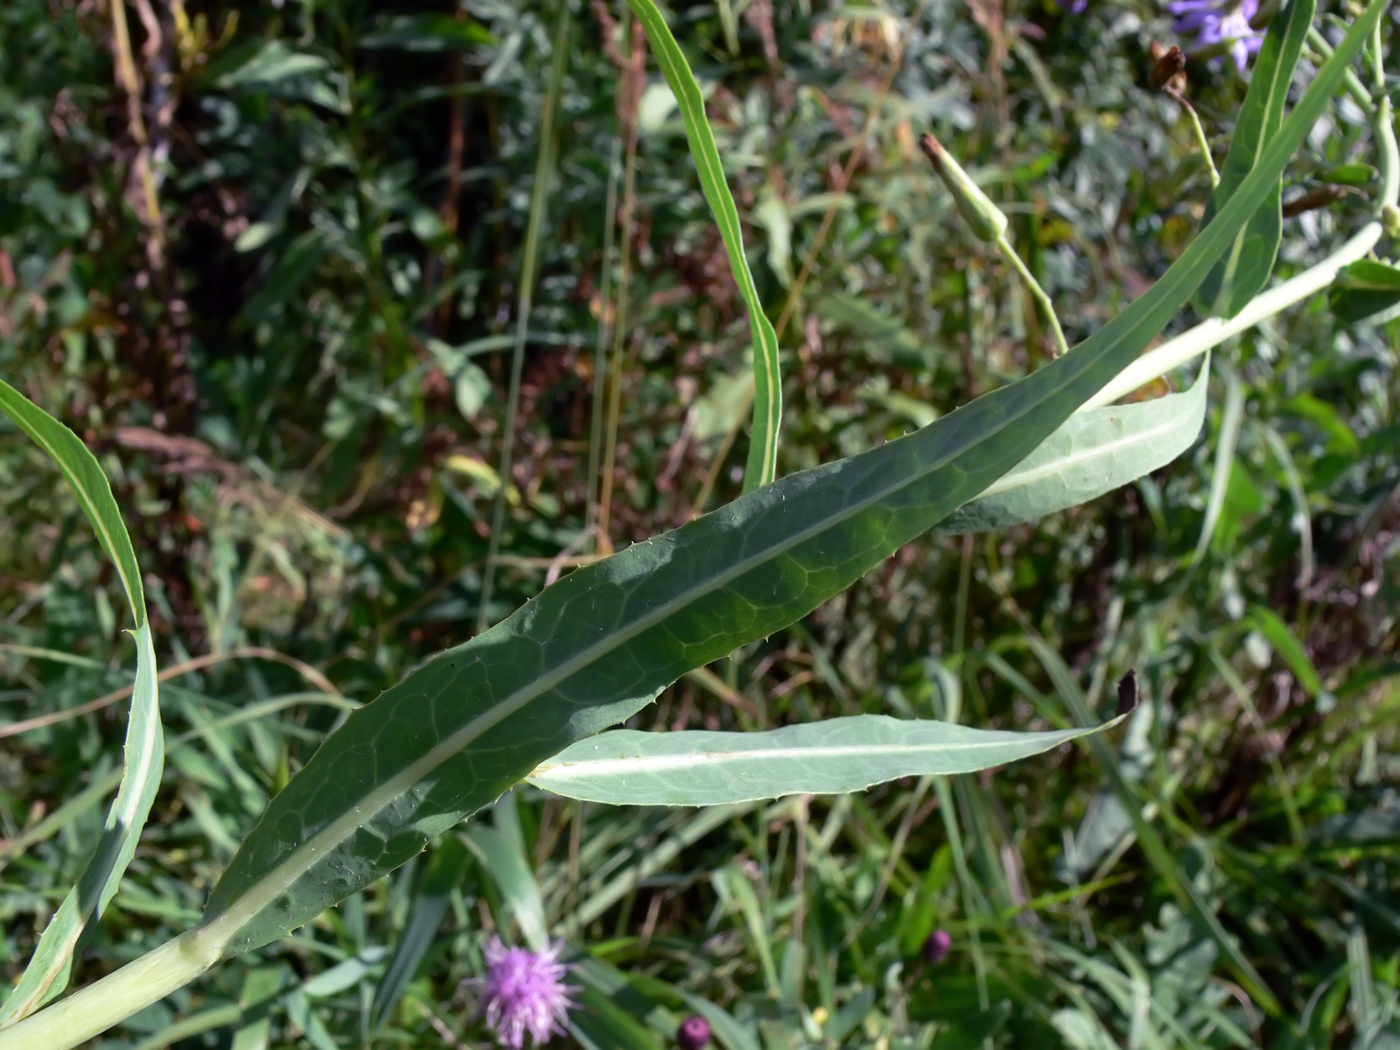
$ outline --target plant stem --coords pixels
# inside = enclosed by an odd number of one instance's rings
[[[1175,93],[1174,97],[1188,116],[1200,150],[1206,164],[1211,181],[1212,189],[1218,188],[1220,182],[1220,177],[1214,162],[1204,129],[1194,108],[1184,97]]]
[[[1050,324],[1056,343],[1056,356],[1067,353],[1069,348],[1063,331],[1050,299],[1003,233],[996,238],[996,243],[1003,253],[1020,275]]]
[[[69,1050],[101,1034],[123,1019],[156,1002],[203,974],[219,961],[225,941],[209,927],[197,927],[169,941],[105,977],[0,1032],[0,1050]]]

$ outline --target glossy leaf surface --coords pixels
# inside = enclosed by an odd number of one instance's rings
[[[752,733],[689,731],[654,733],[617,729],[577,743],[533,771],[530,782],[551,792],[578,799],[620,805],[707,806],[778,797],[794,793],[831,794],[854,792],[904,776],[944,775],[974,772],[1038,754],[1097,729],[1038,732],[995,731],[930,720],[903,720],[882,715],[858,715]]]

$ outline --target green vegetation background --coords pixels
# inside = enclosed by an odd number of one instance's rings
[[[164,669],[163,709],[174,749],[141,849],[77,971],[88,982],[186,927],[254,819],[351,701],[365,702],[419,661],[508,612],[582,557],[652,535],[737,495],[745,450],[747,325],[670,96],[619,6],[598,0],[570,11],[562,76],[550,74],[559,6],[473,0],[463,7],[353,3],[130,4],[124,26],[111,5],[14,0],[0,7],[0,370],[75,429],[106,465],[138,546]],[[1006,729],[1063,726],[1074,689],[1104,711],[1120,673],[1137,668],[1145,703],[1114,743],[1130,795],[1176,853],[1175,869],[1155,865],[1135,847],[1123,802],[1089,753],[1071,748],[993,774],[711,812],[601,809],[525,793],[476,825],[518,831],[551,925],[587,954],[577,1045],[662,1047],[699,996],[740,1020],[725,1047],[1399,1047],[1400,885],[1395,874],[1400,550],[1397,328],[1342,330],[1318,302],[1224,348],[1206,439],[1174,466],[1082,509],[1001,534],[916,543],[802,624],[678,684],[636,722],[640,728],[761,728],[859,711],[947,717]],[[704,85],[760,288],[785,347],[783,473],[849,454],[917,426],[1042,361],[1048,337],[1011,271],[966,234],[915,145],[931,127],[1013,217],[1014,241],[1057,303],[1073,342],[1143,290],[1191,237],[1210,189],[1176,105],[1146,87],[1147,48],[1169,25],[1149,4],[1094,3],[1079,16],[1042,3],[938,0],[851,9],[801,0],[676,4],[672,25]],[[108,773],[117,768],[130,661],[118,586],[56,474],[13,428],[0,431],[0,979],[13,981],[98,833]],[[470,985],[493,927],[512,938],[524,883],[475,839],[437,927],[414,927],[433,869],[414,863],[282,944],[240,959],[136,1018],[103,1046],[312,1047],[386,1046],[475,1045]],[[1178,879],[1192,879],[1281,1003],[1273,1018],[1241,991],[1215,943],[1180,913]],[[484,613],[484,574],[521,304],[530,309],[500,557]],[[1347,198],[1286,223],[1282,270],[1303,266],[1360,221],[1364,199]],[[1221,155],[1245,83],[1225,64],[1192,64],[1190,90]],[[1290,193],[1350,159],[1365,133],[1344,108],[1295,165]],[[390,952],[413,936],[427,953],[387,1017],[374,1008]],[[546,185],[534,193],[543,111],[558,100]],[[953,935],[947,959],[927,965],[919,950],[936,927]],[[533,288],[521,288],[532,207],[540,230]]]

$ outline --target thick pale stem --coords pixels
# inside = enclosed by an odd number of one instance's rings
[[[69,1050],[103,1033],[125,1018],[158,1001],[210,969],[221,957],[224,940],[208,928],[197,927],[171,940],[111,974],[0,1032],[0,1050]]]

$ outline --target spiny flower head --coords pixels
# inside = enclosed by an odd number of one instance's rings
[[[1225,42],[1238,68],[1243,71],[1251,54],[1258,51],[1263,41],[1263,34],[1251,26],[1250,22],[1258,12],[1259,0],[1172,0],[1166,7],[1176,18],[1173,28],[1177,34],[1196,34],[1195,46],[1201,49]]]
[[[553,1035],[566,1033],[563,1025],[569,1009],[575,1005],[570,995],[574,988],[563,983],[568,968],[557,960],[564,943],[558,941],[540,953],[517,947],[508,948],[494,935],[485,947],[487,974],[481,982],[484,1019],[500,1043],[512,1050],[523,1050],[527,1033],[534,1047],[545,1045]]]
[[[704,1018],[698,1015],[690,1015],[682,1021],[677,1032],[677,1046],[682,1050],[704,1050],[709,1044],[711,1036],[710,1026]]]

